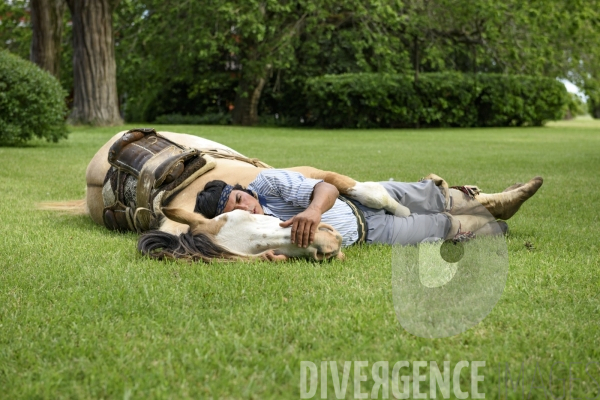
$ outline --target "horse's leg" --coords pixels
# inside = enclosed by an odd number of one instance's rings
[[[374,182],[359,182],[347,176],[334,172],[321,170],[311,167],[304,166],[290,169],[302,173],[304,176],[315,179],[322,179],[336,187],[341,194],[355,200],[368,207],[376,209],[384,209],[395,216],[402,217],[410,215],[410,210],[393,199],[385,189],[385,188],[378,183]]]
[[[499,221],[493,220],[495,221],[490,222],[474,232],[475,236],[490,236],[507,235],[509,231],[508,224],[504,221]]]
[[[524,184],[516,184],[499,193],[489,194],[481,192],[477,189],[473,190],[474,187],[466,187],[472,189],[463,191],[455,189],[450,189],[450,193],[453,203],[451,214],[456,215],[482,214],[481,204],[493,216],[498,219],[506,220],[512,217],[526,200],[533,196],[542,185],[544,180],[540,177],[536,177]]]
[[[491,215],[487,214],[488,215],[449,215],[452,225],[445,239],[447,240],[452,239],[462,239],[464,238],[468,239],[476,235],[496,235],[502,233],[500,229],[493,229],[493,224],[490,224],[496,220]]]

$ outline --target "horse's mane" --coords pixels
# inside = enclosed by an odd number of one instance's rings
[[[184,233],[177,236],[161,231],[155,230],[144,233],[138,240],[137,249],[143,254],[151,258],[160,260],[169,259],[183,259],[191,261],[199,261],[210,262],[216,259],[227,260],[239,260],[243,258],[216,244],[210,236],[201,233],[196,235],[189,233]]]

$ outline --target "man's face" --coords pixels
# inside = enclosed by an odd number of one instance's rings
[[[240,210],[247,211],[253,214],[259,214],[263,215],[264,212],[257,199],[251,195],[244,191],[238,190],[233,190],[230,194],[229,199],[223,211],[224,213],[229,212],[235,210]]]

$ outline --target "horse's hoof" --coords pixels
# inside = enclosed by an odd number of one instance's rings
[[[509,232],[509,227],[506,221],[499,220],[497,221],[496,221],[502,233],[502,235],[507,236],[508,236]]]
[[[410,209],[398,203],[395,208],[391,210],[393,215],[397,217],[406,217],[411,215],[411,213]]]

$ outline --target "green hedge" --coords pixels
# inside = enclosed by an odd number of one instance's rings
[[[548,120],[561,119],[568,97],[564,85],[554,79],[539,77],[493,74],[466,74],[448,72],[444,73],[421,73],[416,82],[413,76],[385,74],[354,74],[328,75],[307,80],[305,91],[309,112],[308,122],[315,125],[333,128],[412,127],[456,127],[541,125]]]
[[[564,108],[570,101],[564,84],[554,79],[549,78],[514,75],[483,74],[477,76],[480,91],[477,101],[478,116],[479,122],[477,126],[521,126],[525,125],[542,126],[546,121],[562,119],[564,115]]]
[[[156,118],[155,123],[159,124],[182,125],[231,125],[231,114],[211,113],[212,114],[196,115],[166,114]]]
[[[49,141],[57,142],[59,139],[68,137],[65,120],[67,109],[65,102],[66,93],[62,88],[58,80],[32,63],[22,59],[6,51],[0,50],[0,144],[17,144],[25,142],[35,137],[44,138]]]

